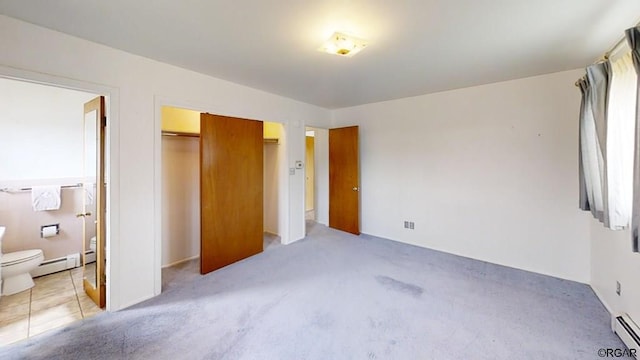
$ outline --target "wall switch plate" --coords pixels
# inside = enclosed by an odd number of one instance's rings
[[[621,294],[621,285],[619,281],[616,281],[616,293],[619,297]]]
[[[295,173],[296,169],[294,168],[290,168],[289,170],[289,174],[291,175],[295,175]]]

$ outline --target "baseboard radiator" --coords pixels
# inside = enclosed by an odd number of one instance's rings
[[[614,331],[630,350],[636,350],[630,353],[634,354],[637,359],[640,354],[640,329],[635,323],[629,316],[628,314],[622,314],[615,317],[614,316],[612,326]]]
[[[85,264],[88,264],[96,261],[96,255],[94,251],[92,250],[86,250],[85,253]]]
[[[58,258],[44,261],[39,267],[31,271],[31,276],[36,277],[46,275],[65,270],[74,268],[80,266],[80,253],[73,253],[75,254],[70,254],[65,257]]]

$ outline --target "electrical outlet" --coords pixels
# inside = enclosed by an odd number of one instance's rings
[[[616,281],[616,293],[619,297],[621,294],[621,285],[619,281]]]
[[[414,229],[414,222],[406,221],[404,221],[404,228],[409,229]]]

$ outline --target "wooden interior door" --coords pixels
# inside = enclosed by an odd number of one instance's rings
[[[88,296],[102,309],[106,304],[106,233],[104,224],[106,204],[105,169],[104,161],[105,155],[105,132],[106,122],[104,97],[100,96],[84,104],[84,173],[83,188],[85,192],[82,212],[76,215],[83,219],[83,287]],[[91,239],[95,235],[95,248],[91,243]]]
[[[263,251],[263,122],[201,113],[200,156],[201,224],[201,273],[205,274]]]
[[[360,231],[359,222],[360,215],[359,208],[359,159],[358,126],[329,129],[329,226],[336,229],[359,235]]]

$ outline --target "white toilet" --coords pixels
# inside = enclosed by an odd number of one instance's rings
[[[34,250],[27,250],[14,252],[10,253],[0,254],[1,270],[0,275],[2,287],[2,295],[11,295],[29,289],[35,285],[32,278],[30,272],[40,265],[44,259],[43,251],[39,249]],[[0,247],[1,245],[1,239],[5,229],[0,226]]]

